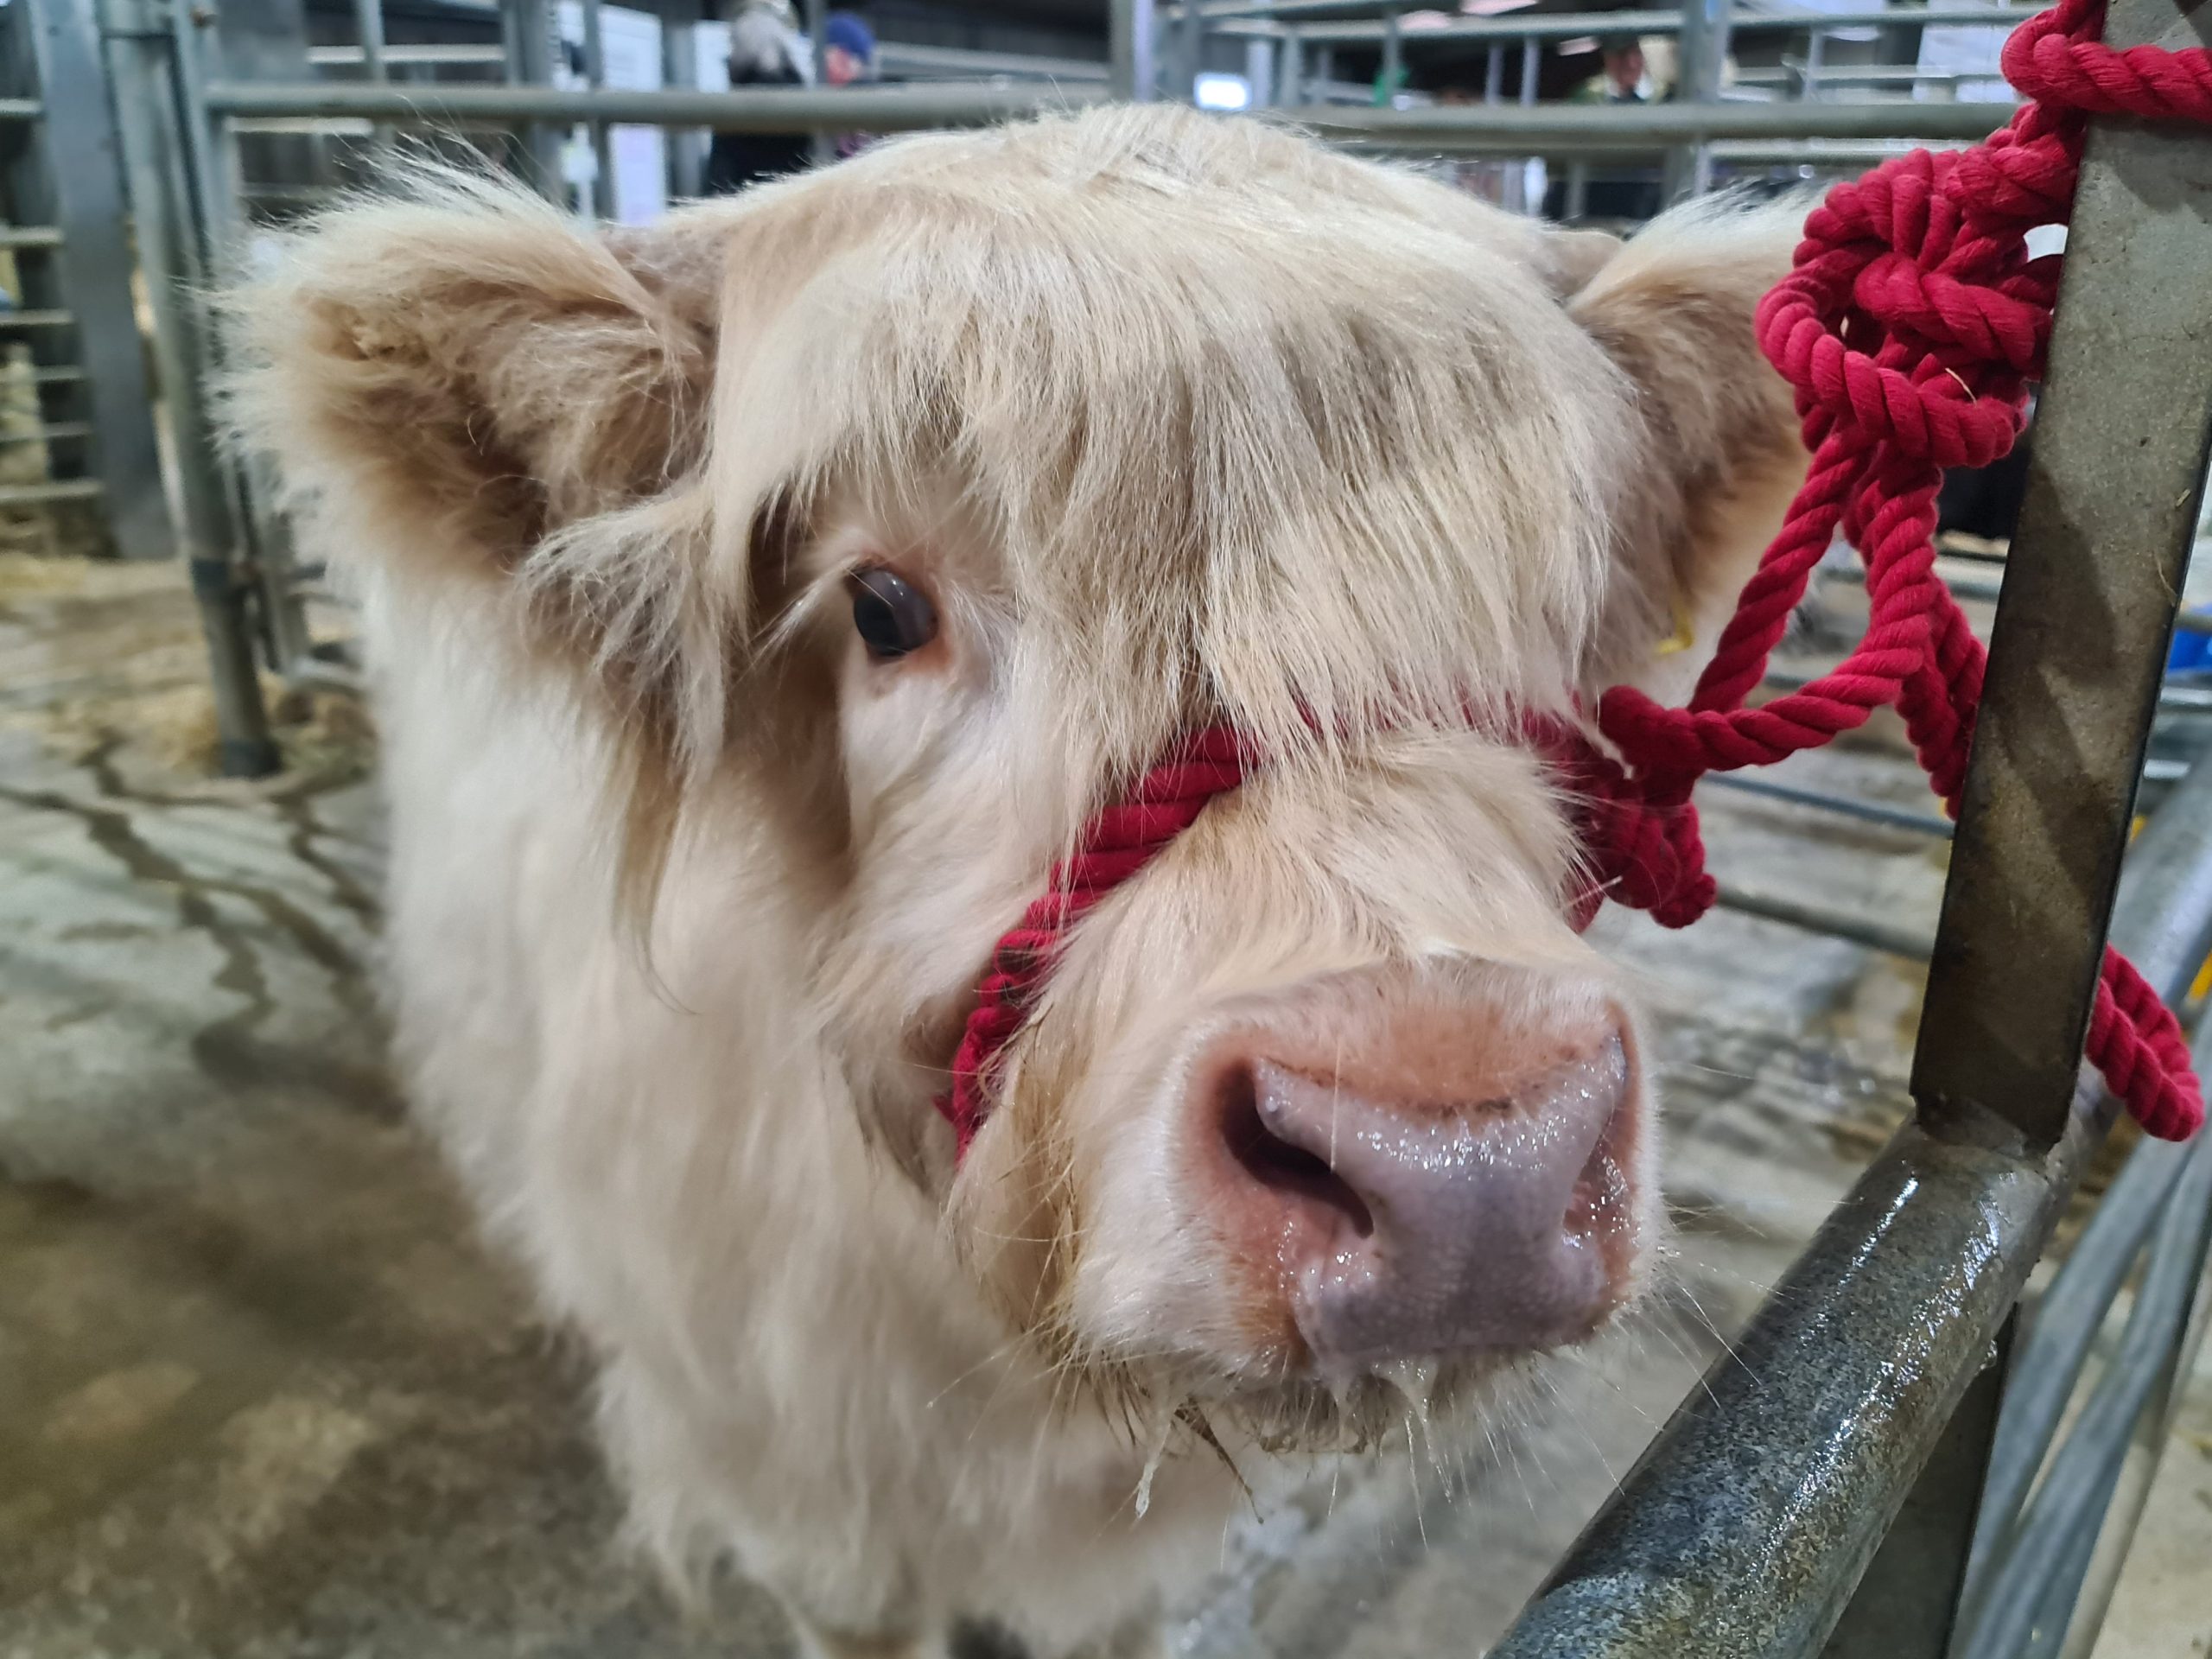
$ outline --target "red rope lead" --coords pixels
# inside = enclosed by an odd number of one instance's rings
[[[1860,723],[1882,705],[1898,709],[1933,786],[1955,817],[1980,689],[1985,654],[1933,569],[1934,501],[1944,467],[1984,465],[2012,447],[2048,337],[2057,262],[2027,258],[2024,232],[2068,216],[2089,114],[2212,123],[2212,51],[2114,50],[2101,44],[2102,0],[2065,0],[2018,28],[2004,52],[2005,73],[2032,101],[1984,146],[1953,155],[1906,155],[1834,191],[1809,218],[1790,273],[1763,302],[1757,318],[1765,353],[1794,386],[1812,461],[1808,480],[1751,582],[1688,709],[1667,709],[1628,688],[1603,698],[1599,725],[1622,760],[1586,814],[1585,846],[1610,894],[1681,926],[1711,903],[1688,790],[1704,772],[1769,764]],[[2151,1135],[2183,1140],[2203,1122],[2202,1094],[2174,1017],[2124,958],[2107,950],[2087,1040],[2087,1054]],[[1863,551],[1868,572],[1871,627],[1859,646],[1834,673],[1756,709],[1745,707],[1817,562],[1840,529]],[[1674,812],[1676,825],[1656,860],[1649,816]]]
[[[988,1111],[983,1085],[995,1059],[1025,1019],[1029,1007],[1056,961],[1066,929],[1190,826],[1212,798],[1241,785],[1251,758],[1243,742],[1227,728],[1213,727],[1198,733],[1144,775],[1125,799],[1096,815],[1083,830],[1074,854],[1053,868],[1044,895],[1032,902],[1015,927],[1001,936],[995,947],[953,1062],[951,1090],[937,1103],[955,1129],[957,1151],[963,1155]]]
[[[2104,0],[2064,0],[2016,29],[2004,51],[2004,73],[2030,101],[2006,128],[1969,151],[1904,155],[1834,190],[1808,218],[1791,273],[1763,300],[1757,318],[1763,350],[1794,387],[1811,462],[1807,480],[1744,593],[1688,708],[1669,709],[1625,687],[1605,695],[1598,723],[1618,759],[1564,726],[1533,732],[1578,805],[1586,867],[1594,884],[1572,904],[1577,926],[1586,925],[1605,897],[1648,911],[1665,926],[1687,926],[1715,902],[1691,791],[1704,772],[1770,764],[1859,726],[1880,707],[1897,708],[1932,787],[1955,817],[1982,681],[1985,653],[1934,569],[1935,502],[1943,468],[1984,466],[2008,451],[2020,429],[2027,383],[2040,373],[2056,289],[2057,260],[2027,258],[2024,232],[2068,219],[2089,115],[2212,123],[2212,50],[2113,49],[2101,43]],[[1190,825],[1213,796],[1238,786],[1253,759],[1232,734],[1218,727],[1199,734],[1084,829],[1076,852],[995,950],[940,1103],[963,1153],[986,1112],[986,1079],[1055,961],[1066,928]],[[2125,959],[2107,949],[2087,1039],[2087,1054],[2150,1135],[2185,1140],[2203,1122],[2202,1096],[2174,1016]],[[1859,647],[1830,675],[1755,709],[1745,707],[1818,563],[1839,532],[1864,553],[1871,625]]]

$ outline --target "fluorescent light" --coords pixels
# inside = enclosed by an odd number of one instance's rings
[[[1221,111],[1243,111],[1249,105],[1251,98],[1250,83],[1245,76],[1232,73],[1208,72],[1197,74],[1194,83],[1194,99],[1198,107]]]

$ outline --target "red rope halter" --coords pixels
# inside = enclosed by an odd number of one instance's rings
[[[1716,898],[1690,793],[1704,772],[1771,764],[1859,726],[1882,706],[1897,708],[1933,788],[1956,817],[1986,656],[1934,567],[1935,503],[1943,468],[1984,466],[2008,451],[2020,429],[2027,383],[2040,373],[2057,285],[2057,257],[2027,258],[2024,232],[2068,219],[2089,115],[2212,123],[2212,50],[2113,49],[2101,43],[2104,0],[2064,0],[2018,28],[2003,53],[2004,73],[2028,99],[2008,126],[1971,150],[1908,153],[1833,191],[1808,219],[1791,270],[1757,312],[1762,349],[1794,387],[1811,467],[1686,709],[1667,709],[1627,687],[1604,695],[1597,723],[1618,760],[1563,727],[1537,737],[1579,809],[1579,829],[1593,886],[1573,906],[1578,927],[1609,897],[1678,928],[1704,915]],[[1255,757],[1224,728],[1202,731],[1084,828],[1076,855],[1052,871],[1047,891],[996,944],[939,1104],[964,1151],[986,1112],[985,1080],[1056,959],[1065,930],[1191,824],[1211,798],[1237,786]],[[2202,1094],[2175,1017],[2127,961],[2107,947],[2086,1044],[2087,1055],[2149,1135],[2185,1140],[2203,1121]],[[1833,673],[1754,709],[1744,706],[1837,531],[1864,553],[1872,618],[1865,639]]]

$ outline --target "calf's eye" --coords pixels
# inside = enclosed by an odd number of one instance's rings
[[[854,626],[873,658],[881,661],[897,659],[928,644],[938,633],[938,622],[933,606],[923,593],[889,569],[878,568],[857,571],[851,579]]]

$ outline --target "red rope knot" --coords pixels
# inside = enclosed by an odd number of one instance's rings
[[[2027,258],[2024,232],[2068,217],[2088,114],[2212,123],[2212,52],[2104,47],[2102,0],[2065,0],[2017,29],[2004,52],[2005,73],[2031,100],[1982,146],[1951,155],[1913,152],[1834,190],[1808,219],[1790,274],[1762,301],[1755,321],[1764,353],[1792,385],[1811,457],[1806,481],[1745,590],[1687,709],[1668,709],[1627,688],[1606,693],[1596,723],[1612,755],[1569,726],[1531,722],[1528,740],[1547,753],[1574,815],[1589,884],[1567,901],[1578,927],[1609,897],[1680,927],[1704,914],[1715,898],[1690,791],[1706,772],[1770,764],[1862,724],[1880,707],[1897,708],[1934,789],[1955,814],[1982,683],[1985,654],[1934,569],[1935,499],[1944,467],[1983,466],[2008,451],[2018,433],[2026,380],[2040,371],[2056,287],[2056,260]],[[1212,797],[1238,785],[1254,760],[1232,731],[1202,731],[1085,827],[1046,890],[993,950],[940,1104],[964,1150],[984,1115],[986,1082],[1059,956],[1067,928],[1193,823]],[[2203,1121],[2202,1094],[2175,1018],[2131,965],[2107,949],[2086,1043],[2086,1053],[2151,1135],[2186,1139]],[[1840,532],[1864,555],[1871,613],[1866,636],[1839,668],[1796,692],[1747,708],[1815,567]]]

